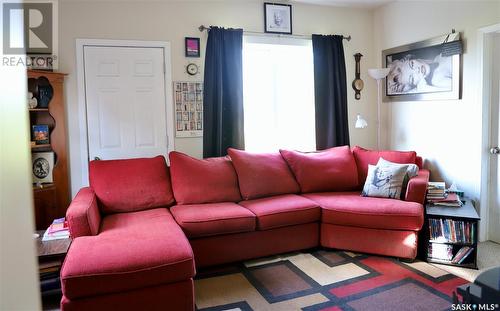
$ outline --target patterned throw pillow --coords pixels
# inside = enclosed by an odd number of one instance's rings
[[[408,165],[388,166],[377,166],[369,165],[367,178],[361,196],[400,199],[404,180],[407,173]]]
[[[400,166],[407,165],[408,167],[407,169],[408,179],[412,178],[418,175],[419,168],[418,167],[416,164],[409,164],[411,163],[406,164],[402,164],[388,161],[381,157],[376,165],[377,166]]]
[[[404,176],[400,199],[403,200],[405,199],[407,187],[410,179],[416,176],[418,176],[419,167],[415,164],[407,163],[409,164],[403,164],[392,162],[386,160],[381,157],[378,161],[377,166],[398,166],[407,165],[408,167],[405,176]]]

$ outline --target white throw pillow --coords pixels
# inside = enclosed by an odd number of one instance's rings
[[[377,166],[369,165],[367,178],[362,192],[362,196],[400,199],[404,180],[407,173],[408,165],[388,166]]]
[[[418,175],[419,168],[418,167],[416,164],[412,164],[408,163],[409,164],[403,164],[391,162],[386,160],[381,157],[380,157],[378,162],[377,165],[378,166],[399,166],[406,165],[408,166],[407,170],[408,178],[412,178]]]

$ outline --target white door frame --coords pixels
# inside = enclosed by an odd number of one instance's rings
[[[76,39],[76,58],[77,80],[77,96],[78,104],[80,136],[80,144],[82,179],[82,185],[88,185],[89,149],[87,122],[87,112],[85,86],[85,77],[84,46],[121,47],[162,48],[164,57],[165,105],[166,109],[167,139],[167,152],[175,150],[174,122],[173,107],[171,57],[171,47],[170,42],[158,41],[119,40],[101,39]]]
[[[490,100],[491,91],[490,84],[486,82],[491,81],[491,67],[493,59],[491,53],[491,41],[490,34],[500,31],[500,24],[497,24],[478,29],[478,74],[479,88],[478,101],[482,103],[482,148],[481,157],[482,161],[481,174],[480,209],[480,217],[481,215],[479,237],[480,241],[488,240],[488,229],[489,207],[492,201],[490,194],[494,192],[490,189],[491,174],[490,170],[491,164],[491,156],[489,152],[491,141],[490,132],[491,134],[492,124],[498,124],[498,115],[492,115],[491,110],[492,104]]]

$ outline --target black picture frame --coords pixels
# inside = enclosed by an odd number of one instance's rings
[[[292,34],[293,30],[292,25],[292,6],[289,4],[269,3],[265,2],[264,5],[264,33],[287,34]],[[276,27],[273,31],[272,26],[268,21],[269,14],[273,8],[278,12],[278,8],[285,8],[286,15],[283,17],[286,19],[283,27],[280,28],[275,22]],[[280,11],[283,12],[283,10]]]
[[[453,33],[388,49],[382,51],[382,63],[384,68],[390,68],[389,74],[384,80],[384,101],[392,101],[396,102],[405,101],[442,100],[457,100],[462,98],[462,89],[461,85],[462,77],[462,55],[458,54],[447,56],[442,56],[442,48],[443,42],[451,42],[460,40],[460,33]],[[410,81],[414,83],[403,83],[409,80],[405,76],[404,71],[412,71],[408,69],[401,69],[397,71],[398,67],[409,68],[419,68],[423,66],[424,69],[418,70],[417,83],[413,82],[414,78]],[[398,72],[402,72],[402,78],[396,77]],[[403,66],[409,62],[413,62],[412,66]]]
[[[194,37],[185,37],[185,57],[194,57],[199,58],[200,56],[200,38]],[[191,47],[190,46],[191,42],[195,44],[195,48]]]

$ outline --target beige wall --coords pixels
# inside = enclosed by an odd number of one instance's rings
[[[478,29],[484,26],[500,23],[500,1],[491,1],[487,2],[475,1],[462,2],[458,1],[421,1],[419,2],[397,2],[379,8],[374,12],[375,49],[377,61],[381,63],[381,50],[442,35],[449,32],[454,28],[461,33],[465,43],[465,51],[463,55],[463,95],[461,100],[384,103],[385,145],[390,148],[415,150],[426,159],[426,166],[432,170],[432,180],[444,180],[450,183],[454,181],[474,199],[479,200],[481,177],[481,169],[482,105],[478,98],[478,55],[477,34]]]
[[[35,242],[33,238],[34,226],[34,215],[31,166],[31,154],[29,146],[30,131],[26,101],[27,83],[26,68],[22,66],[0,66],[0,84],[2,88],[0,95],[0,310],[39,310],[41,306],[38,279],[38,271],[35,246]],[[21,29],[21,24],[15,26]],[[0,50],[0,57],[4,56]]]
[[[113,1],[109,2],[97,1],[67,1],[61,0],[59,8],[60,24],[59,70],[68,73],[66,88],[72,190],[74,195],[83,184],[81,173],[81,148],[79,116],[84,110],[78,106],[75,62],[75,38],[93,38],[170,41],[172,45],[173,80],[201,80],[203,76],[202,64],[207,33],[200,33],[196,28],[201,24],[240,28],[251,31],[263,31],[263,1],[141,1],[129,2]],[[339,8],[293,3],[293,31],[297,34],[352,34],[352,40],[345,43],[349,96],[349,118],[351,129],[351,143],[374,148],[376,134],[374,130],[376,114],[375,105],[376,92],[375,84],[366,74],[366,69],[373,66],[374,61],[372,30],[373,25],[372,14],[369,10]],[[352,55],[357,52],[362,53],[362,77],[365,81],[365,89],[362,93],[362,100],[356,102],[350,84],[354,77],[354,59]],[[202,157],[202,138],[183,138],[175,140],[176,149],[197,157]],[[202,57],[198,59],[188,59],[184,57],[184,36],[201,37],[202,47]],[[354,130],[354,121],[356,113],[360,113],[368,119],[370,127],[364,130]],[[185,66],[192,60],[200,65],[201,74],[193,78],[185,74]]]

